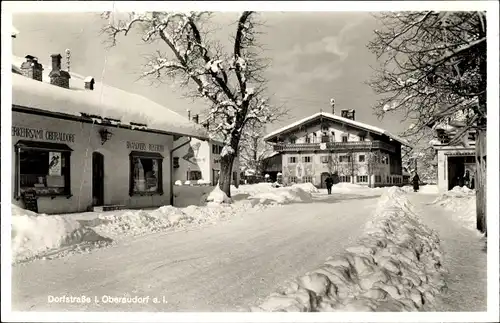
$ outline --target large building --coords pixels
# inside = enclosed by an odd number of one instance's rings
[[[347,182],[374,187],[378,186],[403,185],[403,173],[401,157],[401,145],[410,145],[405,140],[383,129],[355,121],[355,110],[342,110],[340,116],[333,113],[319,112],[275,131],[265,136],[264,140],[274,146],[274,150],[280,153],[283,181],[286,184],[297,182],[309,182],[319,187],[324,187],[326,177],[331,173],[339,182]]]
[[[172,177],[173,163],[172,152],[175,148],[175,139],[188,138],[207,139],[208,135],[203,127],[172,111],[144,97],[96,82],[93,77],[84,77],[63,69],[60,54],[51,55],[52,65],[43,66],[36,57],[29,55],[24,59],[13,57],[12,76],[12,171],[13,203],[23,207],[35,208],[36,212],[52,214],[84,211],[97,207],[115,206],[130,208],[144,208],[171,204],[173,200]]]
[[[450,190],[456,186],[462,186],[466,185],[470,188],[475,188],[476,169],[475,152],[475,135],[474,131],[470,131],[458,143],[453,143],[449,140],[456,135],[456,131],[453,125],[448,125],[435,127],[436,132],[438,139],[433,141],[433,148],[436,150],[438,163],[437,172],[437,183],[439,191],[443,192]]]

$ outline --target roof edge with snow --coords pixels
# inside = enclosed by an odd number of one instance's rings
[[[331,120],[335,121],[342,122],[351,126],[363,129],[380,135],[384,135],[406,146],[413,147],[409,142],[398,136],[393,134],[386,130],[373,126],[360,122],[338,116],[330,113],[323,112],[319,112],[312,115],[302,119],[276,130],[268,134],[263,138],[265,141],[269,141],[274,138],[285,132],[298,127],[303,124],[313,120],[317,118],[324,117]]]

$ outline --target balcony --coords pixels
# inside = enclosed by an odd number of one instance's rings
[[[339,142],[317,143],[302,143],[294,144],[280,143],[274,145],[274,150],[278,152],[297,152],[301,151],[306,152],[310,152],[326,150],[327,151],[332,150],[337,152],[352,151],[363,151],[371,149],[376,149],[383,150],[394,153],[396,151],[395,147],[387,143],[380,141],[357,141],[355,142]]]

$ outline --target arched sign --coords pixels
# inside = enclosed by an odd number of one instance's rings
[[[326,150],[327,146],[326,148],[326,143],[320,143],[320,147],[319,145],[320,150]]]

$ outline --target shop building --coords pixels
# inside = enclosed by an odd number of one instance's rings
[[[175,140],[194,138],[205,141],[208,137],[205,129],[177,113],[144,97],[96,82],[93,77],[83,77],[62,68],[61,55],[51,55],[52,66],[42,65],[36,57],[28,55],[25,60],[13,57],[12,94],[12,170],[13,204],[26,207],[26,196],[35,196],[37,212],[51,214],[87,211],[96,207],[146,208],[172,204],[173,200],[172,179],[173,165],[172,152],[175,148]]]
[[[410,146],[407,141],[385,130],[355,120],[355,110],[342,110],[340,116],[333,113],[319,112],[275,131],[265,136],[264,140],[274,146],[274,151],[278,152],[281,157],[282,176],[284,184],[309,182],[318,187],[324,187],[327,175],[334,175],[334,182],[346,182],[369,186],[384,186],[403,185],[403,175],[401,149],[402,145]]]
[[[456,186],[466,186],[471,189],[475,189],[476,173],[475,131],[471,131],[464,135],[461,141],[457,143],[451,143],[450,139],[454,136],[456,132],[445,133],[440,127],[436,131],[438,139],[433,141],[433,147],[437,153],[437,184],[440,192],[444,192],[452,189]]]

